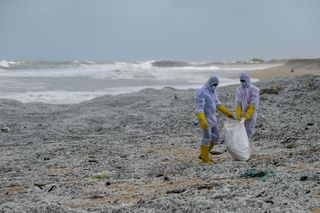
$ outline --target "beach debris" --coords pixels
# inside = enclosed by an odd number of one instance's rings
[[[204,184],[198,185],[197,189],[199,190],[208,189],[209,190],[216,186],[220,186],[219,185],[218,183],[206,183],[208,184]]]
[[[103,130],[103,128],[101,127],[99,127],[94,129],[96,130],[94,131],[99,132]]]
[[[306,181],[308,178],[308,176],[301,176],[300,179],[300,181]]]
[[[294,144],[291,143],[287,145],[286,148],[290,149],[294,148]]]
[[[208,189],[209,190],[213,188],[213,186],[211,186],[207,184],[205,185],[198,186],[197,190],[198,189],[199,190]]]
[[[145,200],[141,199],[137,202],[137,206],[139,207],[144,204],[145,204]]]
[[[314,123],[309,123],[305,124],[308,125],[303,129],[308,130],[309,128],[309,127],[314,125]]]
[[[46,187],[46,184],[36,183],[34,183],[34,187],[35,186],[42,190]],[[48,190],[48,192],[50,192],[56,189],[58,187],[56,185],[52,185]]]
[[[267,203],[274,204],[274,201],[270,198],[264,201]]]
[[[10,128],[8,127],[2,127],[1,130],[3,132],[9,132],[10,130]]]
[[[37,187],[42,190],[43,190],[43,189],[45,186],[45,184],[40,184],[36,183],[33,185]]]
[[[260,192],[257,196],[256,194],[256,198],[260,197],[266,192],[264,191]]]
[[[288,138],[284,140],[279,143],[284,144],[290,143],[298,139],[294,138]]]
[[[105,183],[106,186],[110,186],[111,185],[111,181],[110,183],[109,181]]]
[[[50,192],[54,190],[57,186],[56,185],[53,185],[49,188],[48,192]]]
[[[179,194],[184,192],[187,190],[184,188],[180,188],[182,189],[176,189],[168,190],[167,189],[166,194]]]
[[[209,152],[211,153],[209,154],[216,155],[220,155],[224,153],[225,152],[227,151],[225,150],[221,151],[213,150]]]
[[[106,196],[102,195],[93,195],[88,198],[93,199],[100,199]]]
[[[259,178],[263,181],[264,181],[270,177],[275,176],[275,172],[271,170],[268,171],[258,170],[254,168],[250,168],[252,169],[247,169],[244,173],[239,176],[241,178]]]
[[[283,89],[279,86],[277,85],[273,85],[269,88],[264,88],[260,90],[260,95],[267,94],[274,94],[278,95],[280,91],[281,90]]]
[[[164,179],[163,177],[164,181],[169,181],[171,179],[169,177],[165,176],[164,175]]]
[[[10,168],[2,168],[1,171],[4,172],[10,172],[14,169]]]
[[[108,177],[108,172],[106,171],[102,171],[104,172],[94,174],[91,178],[91,179],[96,180],[101,180],[109,178]]]
[[[280,162],[276,160],[274,160],[273,163],[273,165],[278,166],[280,165]]]

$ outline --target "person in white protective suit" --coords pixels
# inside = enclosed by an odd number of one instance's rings
[[[217,109],[228,117],[233,119],[233,114],[219,101],[217,91],[216,89],[219,83],[219,79],[215,76],[211,76],[208,80],[201,88],[197,90],[195,97],[195,109],[196,115],[199,121],[203,134],[201,143],[200,148],[200,154],[199,158],[203,161],[201,162],[211,164],[215,162],[209,158],[209,153],[212,149],[214,145],[220,137],[216,115],[216,111]]]
[[[243,119],[245,119],[245,126],[248,137],[249,137],[254,133],[254,129],[258,113],[259,103],[259,97],[260,89],[255,86],[251,83],[249,75],[246,73],[241,73],[240,75],[240,79],[241,85],[240,87],[236,89],[236,117],[239,121]]]

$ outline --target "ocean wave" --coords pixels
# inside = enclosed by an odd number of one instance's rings
[[[79,67],[83,65],[94,65],[97,63],[96,62],[88,60],[84,61],[80,61],[76,60],[72,61],[11,61],[1,60],[0,63],[0,68],[2,68],[10,70],[20,70],[31,69],[35,70],[42,69],[55,69],[72,68]]]
[[[196,71],[201,71],[207,75],[207,73],[219,69],[218,67],[212,66],[205,67],[201,66],[191,67],[155,67],[151,64],[155,61],[129,62],[97,63],[89,62],[82,62],[75,61],[71,62],[27,62],[15,69],[4,72],[0,72],[0,76],[7,77],[21,77],[44,78],[61,78],[65,77],[69,78],[76,77],[82,77],[98,79],[137,79],[146,80],[150,79],[169,80],[179,78],[183,79],[188,78],[193,79]]]
[[[56,70],[61,69],[84,68],[92,68],[94,69],[98,67],[102,68],[111,69],[123,69],[129,70],[134,69],[132,70],[139,69],[148,69],[153,67],[152,64],[154,61],[131,62],[98,62],[89,60],[81,61],[77,60],[69,61],[12,61],[0,60],[0,68],[10,69],[17,70],[26,70],[30,69],[35,70],[42,69],[46,70],[47,69],[54,69]]]
[[[0,98],[17,100],[25,103],[32,102],[39,102],[53,104],[73,104],[78,103],[102,96],[107,95],[111,95],[126,94],[140,91],[148,88],[157,89],[161,89],[166,87],[170,87],[176,89],[184,89],[182,90],[191,89],[195,89],[199,88],[204,84],[196,81],[183,84],[172,84],[150,85],[145,85],[125,86],[125,85],[114,87],[106,88],[98,90],[92,91],[80,91],[58,90],[45,91],[40,88],[37,92],[35,87],[31,89],[35,91],[15,92],[0,93]],[[238,80],[223,78],[221,78],[220,86],[225,86],[230,85],[239,84]]]
[[[224,76],[228,73],[226,71],[234,72],[243,71],[247,71],[259,69],[259,67],[246,67],[240,68],[238,67],[222,68],[215,66],[211,63],[200,63],[188,62],[189,66],[157,67],[153,66],[153,64],[158,61],[150,60],[152,61],[122,62],[105,62],[83,61],[74,60],[76,61],[56,62],[49,62],[43,61],[37,62],[31,61],[20,63],[22,62],[9,61],[11,66],[12,69],[2,68],[0,66],[0,77],[28,78],[87,78],[101,80],[125,80],[154,81],[172,82],[176,80],[186,82],[201,83],[206,81],[208,77],[212,75]],[[171,65],[177,63],[169,61]],[[8,61],[6,61],[2,64],[7,65]],[[163,63],[168,65],[168,60]]]
[[[11,61],[1,60],[0,63],[0,68],[6,69],[11,67],[13,65],[21,64],[24,62],[22,61]]]
[[[207,63],[198,63],[178,61],[157,61],[153,60],[147,61],[125,62],[97,62],[88,60],[82,61],[77,60],[69,61],[10,61],[2,60],[0,63],[0,68],[17,70],[24,69],[30,69],[34,70],[43,69],[61,69],[84,68],[89,68],[96,69],[97,67],[102,68],[110,70],[114,69],[115,70],[128,70],[151,69],[163,68],[182,69],[196,69],[200,70],[209,69],[216,69],[220,68],[210,63],[206,64]]]
[[[101,96],[105,94],[104,92],[81,92],[59,91],[29,91],[27,92],[20,92],[22,93],[14,92],[0,95],[0,98],[17,100],[25,103],[32,102],[38,102],[54,104],[70,104],[79,103],[83,101],[89,100],[99,96]]]

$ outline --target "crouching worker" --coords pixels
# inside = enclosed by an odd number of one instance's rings
[[[253,134],[256,121],[257,117],[257,112],[259,105],[259,88],[258,88],[251,83],[249,75],[246,73],[242,73],[240,75],[240,79],[241,85],[240,87],[236,89],[236,114],[237,120],[245,119],[245,126],[248,137],[249,137]]]
[[[200,154],[199,158],[203,161],[201,162],[211,164],[215,162],[209,158],[209,153],[212,149],[215,143],[216,143],[220,136],[218,126],[216,115],[216,111],[217,109],[223,113],[229,118],[233,118],[232,113],[219,101],[216,89],[219,83],[218,77],[212,76],[208,80],[201,88],[197,90],[195,98],[195,108],[196,114],[200,124],[200,126],[203,132],[203,135],[200,148]]]

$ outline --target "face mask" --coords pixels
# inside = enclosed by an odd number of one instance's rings
[[[216,86],[215,85],[211,85],[210,87],[213,93],[215,92]]]
[[[241,86],[244,88],[247,87],[247,83],[245,82],[241,82]]]

